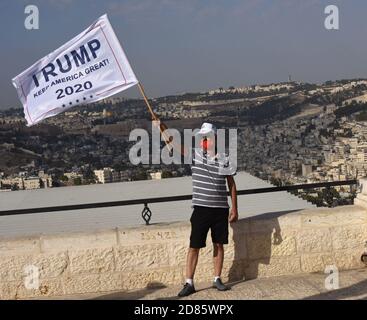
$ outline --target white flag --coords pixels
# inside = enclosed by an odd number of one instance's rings
[[[74,106],[99,101],[126,89],[138,83],[135,75],[119,42],[109,22],[107,15],[103,15],[84,31],[62,46],[37,62],[13,79],[13,84],[16,88],[20,99],[24,107],[24,111],[28,126],[34,125],[44,119],[58,114]]]

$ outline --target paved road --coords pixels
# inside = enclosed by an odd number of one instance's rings
[[[336,299],[350,299],[367,300],[367,268],[364,269],[340,272],[339,275],[339,289],[328,291],[325,287],[326,274],[312,274],[285,276],[267,278],[244,281],[231,284],[232,288],[230,291],[223,292],[219,292],[215,289],[211,288],[209,283],[201,283],[196,285],[198,292],[183,299],[279,299],[311,299],[315,300]],[[165,287],[158,284],[153,288],[124,292],[114,292],[99,294],[88,294],[84,295],[59,297],[59,299],[114,299],[118,300],[135,299],[156,299],[160,300],[173,299],[178,299],[177,294],[182,286],[175,286]]]

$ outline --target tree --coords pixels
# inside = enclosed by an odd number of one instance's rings
[[[83,175],[84,179],[86,182],[87,183],[95,183],[96,179],[96,177],[92,169],[89,166],[84,170]]]
[[[145,170],[141,169],[140,170],[132,175],[132,180],[135,181],[141,180],[145,180],[147,179],[147,175]]]
[[[270,178],[270,183],[276,186],[282,186],[282,182],[281,179],[273,177]]]
[[[112,165],[112,168],[117,171],[123,171],[125,169],[123,164],[121,163],[116,163]]]
[[[80,177],[75,178],[73,180],[73,184],[76,185],[82,185],[82,181]]]
[[[164,170],[163,172],[162,170],[162,178],[171,178],[173,176],[171,171]]]

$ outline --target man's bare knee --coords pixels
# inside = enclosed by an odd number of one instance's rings
[[[189,253],[196,254],[198,254],[200,250],[200,248],[194,248],[190,247],[189,249]]]
[[[223,244],[215,243],[213,243],[213,256],[216,257],[218,253],[218,251],[223,251],[224,249]]]
[[[224,249],[223,244],[219,243],[213,243],[213,248],[216,249],[223,249],[223,247]]]

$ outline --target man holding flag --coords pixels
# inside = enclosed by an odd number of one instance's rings
[[[35,125],[45,119],[56,115],[74,106],[96,102],[129,88],[137,84],[155,124],[159,120],[153,111],[141,85],[137,79],[115,34],[106,15],[103,15],[85,30],[62,46],[38,61],[13,79],[13,84],[23,105],[27,126]],[[213,242],[214,272],[214,287],[221,291],[230,289],[223,284],[220,278],[223,264],[224,254],[223,244],[228,243],[228,222],[234,222],[238,219],[236,186],[233,178],[235,172],[224,153],[218,153],[216,149],[216,129],[211,123],[204,123],[198,135],[201,140],[201,148],[193,148],[192,157],[193,205],[194,209],[191,219],[191,227],[190,246],[187,257],[186,274],[186,283],[178,296],[186,296],[195,292],[193,280],[200,248],[204,248],[207,234],[210,228]],[[176,147],[175,141],[167,137],[165,124],[159,124],[159,128],[166,143],[169,148]],[[228,183],[232,202],[230,214],[227,199],[226,183]],[[185,148],[181,146],[180,151],[185,152]]]
[[[221,276],[224,258],[224,244],[228,244],[228,222],[235,222],[238,220],[237,197],[237,191],[235,182],[233,176],[237,173],[232,163],[230,161],[228,155],[218,148],[217,129],[213,124],[204,122],[200,130],[195,136],[200,142],[200,147],[192,149],[192,177],[193,195],[192,200],[193,212],[190,220],[191,224],[190,244],[187,256],[186,267],[186,280],[183,288],[177,296],[184,297],[196,292],[193,281],[195,271],[197,264],[200,249],[206,246],[206,240],[209,229],[211,230],[211,235],[213,246],[213,254],[214,272],[213,287],[221,291],[225,291],[231,288],[222,283]],[[228,205],[226,185],[228,183],[232,206],[230,211]],[[183,147],[183,152],[187,153]]]

